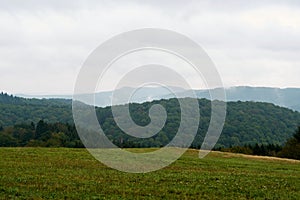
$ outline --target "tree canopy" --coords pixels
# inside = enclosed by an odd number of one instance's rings
[[[296,159],[300,160],[300,127],[298,127],[297,131],[295,133],[292,138],[287,141],[280,154],[280,156],[289,158]]]
[[[0,146],[23,146],[35,144],[45,145],[50,139],[56,138],[64,138],[66,135],[72,139],[65,139],[57,146],[76,146],[65,142],[78,142],[79,138],[73,124],[71,104],[71,100],[55,99],[28,99],[16,97],[5,94],[0,94]],[[269,145],[267,144],[281,145],[285,144],[288,139],[293,136],[295,129],[299,126],[300,120],[300,113],[268,103],[254,102],[239,102],[229,102],[227,105],[227,116],[224,128],[216,147],[224,147],[250,145]],[[140,104],[134,103],[129,105],[131,117],[136,124],[144,126],[150,123],[149,110],[153,104],[161,104],[166,110],[167,116],[167,120],[162,130],[152,137],[143,139],[133,137],[123,132],[117,125],[112,115],[111,107],[99,108],[95,108],[99,122],[107,137],[118,146],[123,147],[158,147],[163,146],[170,142],[174,137],[179,127],[181,119],[180,112],[180,107],[177,99],[169,99],[167,100],[157,100]],[[200,147],[204,138],[210,121],[211,109],[211,101],[204,99],[199,99],[200,117],[200,121],[197,134],[191,147],[196,148]],[[32,143],[38,141],[43,143]],[[69,127],[73,127],[71,132]]]

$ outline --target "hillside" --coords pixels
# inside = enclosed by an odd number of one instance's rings
[[[37,123],[41,118],[49,122],[56,122],[73,123],[71,109],[71,100],[63,99],[30,99],[18,97],[15,97],[11,95],[0,93],[0,126],[12,126],[16,124],[25,123],[30,123],[32,122]]]
[[[268,103],[250,102],[229,102],[227,105],[227,116],[224,128],[220,138],[216,146],[236,146],[248,144],[253,144],[257,143],[262,144],[284,144],[286,140],[292,136],[300,122],[300,113]],[[137,124],[144,125],[148,124],[150,122],[150,118],[148,118],[147,112],[152,104],[161,104],[166,108],[168,116],[165,126],[158,134],[151,138],[143,139],[138,139],[123,133],[117,126],[114,121],[109,107],[98,110],[98,116],[101,120],[99,121],[106,135],[114,139],[114,142],[121,146],[128,147],[134,147],[163,146],[168,143],[175,135],[179,126],[180,120],[180,108],[176,99],[170,99],[168,100],[159,100],[151,102],[147,102],[142,104],[131,104],[130,108],[132,118]],[[209,124],[210,118],[210,101],[203,99],[199,99],[199,106],[201,114],[198,132],[194,141],[192,147],[197,148],[201,145]],[[120,141],[126,144],[121,145]],[[131,145],[127,146],[126,143]],[[104,118],[100,116],[106,116]]]
[[[227,117],[224,129],[218,142],[217,146],[232,146],[257,143],[262,144],[284,144],[293,134],[300,122],[300,113],[268,103],[250,102],[228,102]],[[171,99],[167,100],[160,100],[138,104],[130,104],[130,112],[133,119],[138,125],[146,125],[151,121],[147,113],[152,104],[161,104],[166,108],[168,116],[167,121],[163,129],[156,135],[150,138],[142,139],[138,139],[130,136],[122,132],[117,126],[113,119],[110,107],[102,108],[97,108],[97,114],[101,125],[107,136],[117,145],[123,147],[156,147],[163,146],[169,142],[175,135],[179,126],[180,120],[180,109],[177,99]],[[23,123],[28,124],[32,122],[36,125],[41,118],[48,123],[52,123],[59,122],[72,124],[71,101],[67,100],[48,99],[50,100],[26,99],[17,97],[13,97],[5,94],[0,94],[0,126],[5,127]],[[197,135],[191,147],[197,148],[201,145],[210,120],[210,101],[200,98],[199,103],[201,114],[200,124]]]

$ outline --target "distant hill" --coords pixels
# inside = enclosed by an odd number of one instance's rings
[[[246,101],[265,102],[272,103],[276,105],[278,105],[282,107],[286,107],[295,110],[300,111],[300,89],[298,88],[288,88],[282,89],[278,88],[256,87],[231,87],[233,88],[226,89],[227,101]],[[198,96],[199,97],[201,97],[200,90]]]
[[[267,87],[256,87],[241,86],[237,87],[232,87],[225,89],[227,101],[244,101],[265,102],[270,103],[295,110],[300,111],[300,88],[288,88],[284,89]],[[120,96],[124,96],[131,93],[136,90],[132,98],[130,102],[141,103],[148,101],[163,99],[168,99],[173,98],[176,96],[165,88],[161,87],[145,87],[137,90],[135,88],[125,87],[115,91],[115,93],[119,94]],[[112,91],[102,92],[96,93],[95,98],[95,106],[103,107],[111,105],[111,99],[114,92]],[[48,95],[40,96],[20,95],[28,98],[62,98],[70,99],[73,97],[70,95]],[[182,98],[186,97],[190,97],[190,92],[182,88],[176,87],[170,87],[178,96]],[[209,90],[194,90],[198,98],[203,98],[210,99]],[[125,100],[121,103],[128,103]],[[220,90],[218,89],[212,89],[215,90]]]
[[[228,102],[226,124],[217,145],[226,147],[245,144],[264,143],[283,144],[286,140],[292,136],[298,125],[300,125],[300,113],[295,111],[268,103],[254,102],[237,102]],[[118,145],[123,146],[148,147],[151,146],[162,146],[170,141],[178,129],[180,121],[180,109],[177,99],[169,99],[167,100],[157,100],[140,104],[130,104],[130,110],[133,120],[138,124],[145,125],[149,122],[148,111],[151,105],[158,103],[162,105],[166,108],[168,116],[167,122],[164,128],[156,135],[151,138],[143,139],[136,139],[125,134],[121,131],[113,120],[110,107],[102,108],[97,108],[97,114],[101,125],[107,136]],[[49,123],[59,122],[73,124],[71,105],[71,101],[60,99],[28,99],[15,97],[5,94],[0,94],[0,126],[5,127],[23,123],[29,124],[32,122],[36,123],[41,119]],[[200,124],[196,138],[193,144],[194,147],[199,147],[207,130],[210,119],[210,101],[205,99],[199,99],[199,103],[201,114],[201,119]]]
[[[282,89],[278,88],[260,87],[256,87],[241,86],[237,87],[233,87],[225,89],[226,97],[227,101],[244,101],[265,102],[270,103],[295,110],[300,111],[300,88],[290,88]],[[203,98],[210,99],[209,90],[195,90],[195,93],[198,98]],[[185,91],[177,94],[178,96],[183,97],[189,97],[189,92]],[[175,97],[171,94],[160,97],[166,99]],[[212,90],[214,91],[221,90],[217,88]]]
[[[29,123],[33,122],[37,123],[40,119],[44,119],[50,122],[56,122],[73,123],[72,117],[71,106],[71,100],[65,99],[30,99],[18,97],[15,97],[11,95],[0,93],[0,126],[12,126],[16,124],[23,123]]]
[[[300,125],[300,113],[289,109],[280,107],[270,103],[252,102],[242,102],[229,102],[227,105],[227,116],[225,125],[217,146],[225,146],[225,147],[259,143],[260,144],[284,144],[286,140],[293,135],[298,125]],[[139,124],[146,125],[150,120],[147,115],[147,112],[152,105],[157,103],[162,105],[167,109],[168,118],[165,127],[154,138],[146,139],[136,139],[125,134],[118,128],[113,119],[110,111],[110,107],[98,110],[98,116],[107,116],[100,121],[105,132],[109,137],[114,138],[116,143],[120,141],[127,142],[131,144],[135,144],[137,148],[142,144],[146,147],[152,139],[157,140],[160,142],[159,144],[163,146],[171,140],[177,131],[180,121],[180,109],[176,99],[171,99],[167,100],[156,100],[152,102],[148,102],[141,104],[131,104],[131,115],[134,121]],[[209,124],[210,118],[210,101],[205,99],[199,99],[199,106],[201,114],[200,120],[200,124],[197,135],[192,146],[197,148],[201,145]]]
[[[181,93],[185,91],[183,88],[170,86],[172,87],[165,88],[163,87],[147,87],[139,88],[125,87],[118,89],[114,91],[106,91],[95,93],[95,105],[99,107],[103,107],[110,106],[112,103],[112,96],[117,95],[121,101],[119,101],[119,104],[123,104],[128,103],[127,98],[128,94],[131,95],[130,98],[130,103],[142,103],[147,101],[158,100],[170,94],[171,92],[170,90],[177,93]],[[19,94],[15,96],[17,96],[25,98],[48,99],[72,99],[72,95],[31,95]],[[89,96],[89,94],[85,95],[84,93],[82,96]],[[86,102],[86,103],[91,104],[93,103]]]

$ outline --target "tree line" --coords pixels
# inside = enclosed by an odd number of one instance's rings
[[[21,123],[23,124],[18,124],[14,126],[4,128],[0,126],[0,146],[5,147],[62,147],[79,148],[84,147],[77,133],[75,126],[67,123],[66,124],[58,122],[59,123],[48,123],[41,119],[36,125],[32,122],[29,124]]]
[[[216,150],[226,152],[239,153],[251,155],[268,156],[273,156],[287,158],[296,159],[300,160],[300,127],[298,127],[298,128],[295,132],[295,133],[283,146],[271,144],[266,145],[262,144],[260,145],[256,143],[255,145],[234,146],[232,147],[227,148],[223,148],[219,147],[220,148],[214,148],[214,150]]]
[[[33,122],[29,124],[19,124],[12,127],[5,127],[7,128],[0,127],[0,147],[57,147],[78,148],[82,148],[84,147],[77,133],[75,126],[67,123],[48,123],[42,120],[41,120],[35,125]],[[296,159],[300,160],[300,128],[299,126],[294,135],[283,146],[271,144],[263,145],[265,144],[258,144],[252,145],[248,144],[243,146],[236,146],[225,148],[219,147],[213,149],[216,150],[226,152],[239,153],[251,155],[272,156],[282,157]],[[111,141],[120,147],[128,148],[145,147],[157,147],[161,146],[161,141],[158,143],[148,143],[150,144],[143,143],[137,144],[129,140],[118,139],[116,138],[111,138]]]

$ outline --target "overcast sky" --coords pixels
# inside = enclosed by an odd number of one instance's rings
[[[234,0],[186,1],[78,1],[71,0],[67,1],[56,0],[48,1],[36,0],[18,1],[12,0],[8,1],[0,0],[0,91],[16,94],[72,94],[75,81],[81,66],[90,53],[99,45],[111,37],[125,31],[148,27],[169,29],[186,35],[201,45],[213,60],[221,76],[226,87],[241,85],[279,87],[300,87],[300,5],[299,1],[238,1]]]

